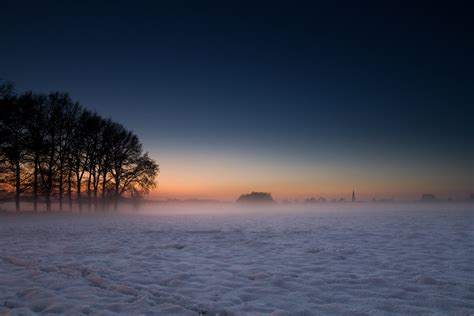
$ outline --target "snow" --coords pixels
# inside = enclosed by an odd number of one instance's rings
[[[300,208],[290,205],[273,210],[253,210],[239,212],[231,207],[223,206],[213,211],[159,210],[152,212],[109,214],[76,214],[0,215],[0,315],[59,314],[86,314],[231,315],[380,315],[387,314],[446,315],[472,315],[474,311],[474,211],[472,206],[449,207],[445,205],[417,210],[403,205],[386,209],[340,206],[336,209]]]

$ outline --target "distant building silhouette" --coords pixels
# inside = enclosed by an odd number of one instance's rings
[[[421,197],[421,201],[426,202],[431,202],[436,201],[436,199],[435,195],[431,194],[423,194]]]
[[[253,192],[246,194],[242,194],[237,200],[237,202],[242,203],[273,203],[274,201],[272,197],[271,193],[263,192]]]
[[[355,192],[353,189],[352,196],[352,202],[355,202],[356,201]]]

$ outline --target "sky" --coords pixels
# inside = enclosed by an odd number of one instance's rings
[[[65,91],[88,108],[122,123],[138,134],[145,148],[160,166],[157,189],[150,196],[158,198],[190,198],[234,200],[242,193],[253,191],[271,192],[276,199],[299,199],[316,196],[349,198],[353,189],[361,199],[390,197],[413,200],[423,193],[433,193],[441,197],[465,198],[474,191],[474,57],[473,24],[467,2],[443,7],[431,2],[342,1],[306,2],[233,2],[179,1],[170,3],[131,1],[2,1],[0,9],[0,79],[14,81],[20,91],[31,90],[39,92]]]

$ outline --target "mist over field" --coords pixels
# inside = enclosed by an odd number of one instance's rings
[[[474,210],[472,204],[464,203],[393,203],[389,204],[351,203],[320,205],[303,205],[241,206],[227,203],[167,204],[150,203],[137,210],[121,206],[120,212],[65,213],[4,213],[0,218],[0,313],[27,314],[41,313],[82,314],[236,315],[249,314],[290,315],[339,314],[445,314],[468,315],[474,310]]]

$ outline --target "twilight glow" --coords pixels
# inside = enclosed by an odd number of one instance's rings
[[[63,90],[89,108],[122,123],[138,134],[153,157],[160,165],[159,186],[150,196],[161,198],[193,198],[235,200],[241,193],[254,190],[272,192],[277,199],[292,199],[316,196],[348,198],[353,190],[366,199],[388,197],[411,199],[427,192],[443,197],[466,198],[473,190],[473,115],[472,64],[473,46],[468,30],[455,23],[438,23],[427,14],[408,16],[398,8],[385,8],[376,15],[354,16],[352,10],[324,5],[306,9],[262,5],[252,9],[253,14],[248,15],[246,9],[208,9],[196,16],[192,8],[172,7],[149,8],[154,15],[118,17],[64,16],[34,17],[17,22],[14,14],[5,14],[0,21],[3,41],[0,45],[0,77],[14,81],[20,91],[30,89],[37,91]],[[381,13],[385,23],[380,25],[377,20]],[[98,4],[97,11],[108,9]],[[246,16],[245,24],[237,17]]]

